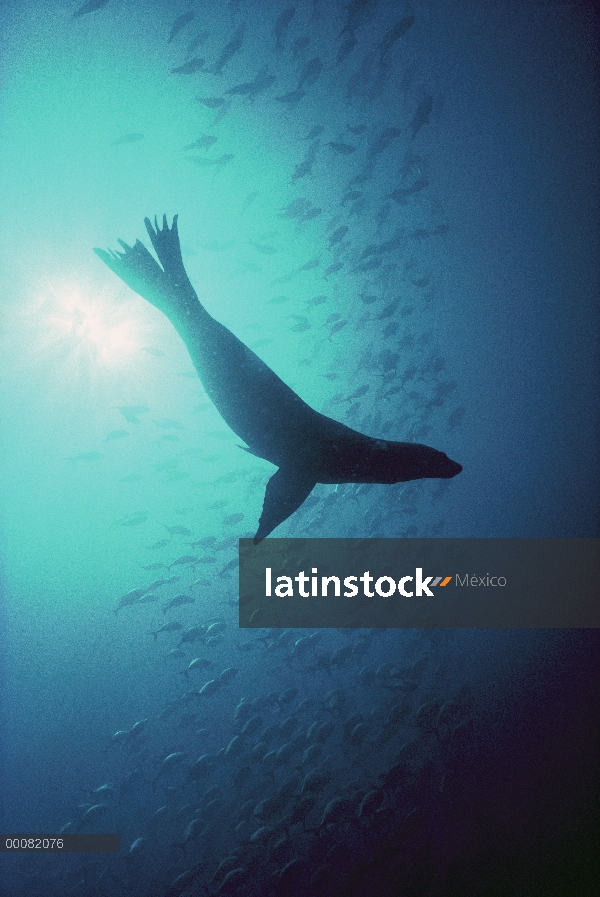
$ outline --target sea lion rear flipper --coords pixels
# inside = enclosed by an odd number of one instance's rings
[[[293,468],[279,468],[267,484],[263,506],[258,529],[253,541],[257,544],[265,538],[280,524],[299,508],[308,496],[316,484],[314,479]]]
[[[93,251],[115,274],[135,292],[144,298],[160,310],[164,312],[167,306],[165,299],[165,273],[147,249],[139,240],[131,247],[119,240],[124,252],[105,251],[97,248]]]
[[[118,241],[124,252],[105,251],[100,249],[93,250],[127,285],[166,315],[175,325],[190,318],[195,313],[199,300],[189,280],[183,264],[177,227],[177,215],[170,229],[164,215],[161,229],[156,218],[154,227],[149,219],[145,218],[145,225],[161,265],[155,259],[139,240],[131,247],[121,240]]]
[[[169,228],[166,215],[163,215],[163,225],[160,229],[156,215],[153,226],[149,218],[144,219],[145,226],[159,260],[168,275],[177,279],[181,279],[188,285],[189,281],[183,263],[177,226],[177,215],[174,216],[171,228]]]

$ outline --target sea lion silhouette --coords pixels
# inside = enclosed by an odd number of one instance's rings
[[[263,507],[254,543],[260,542],[301,506],[316,484],[363,483],[389,484],[423,478],[452,478],[462,470],[461,466],[436,449],[420,444],[391,441],[369,437],[317,412],[308,405],[244,344],[208,313],[197,297],[184,268],[179,241],[176,215],[170,229],[165,214],[162,227],[146,218],[145,225],[161,266],[138,239],[133,247],[118,239],[123,252],[93,250],[131,288],[165,314],[183,339],[206,392],[227,424],[246,443],[245,450],[279,467],[267,484]]]

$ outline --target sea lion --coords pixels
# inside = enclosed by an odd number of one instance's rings
[[[171,229],[163,215],[163,226],[146,218],[145,225],[160,265],[138,239],[133,247],[118,239],[123,252],[93,250],[127,285],[167,316],[183,339],[206,392],[227,424],[244,442],[247,451],[279,467],[267,484],[262,513],[254,540],[256,545],[300,507],[316,484],[363,483],[389,484],[423,478],[452,478],[463,469],[442,452],[424,445],[371,438],[313,410],[252,351],[206,311],[191,285],[183,264],[175,215]]]

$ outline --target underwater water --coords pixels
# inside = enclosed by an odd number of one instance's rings
[[[178,215],[183,261],[201,302],[313,408],[372,437],[432,445],[464,466],[458,477],[384,485],[317,485],[306,502],[273,533],[285,537],[598,537],[599,475],[598,356],[598,20],[585,2],[392,2],[365,0],[193,2],[0,3],[1,486],[0,523],[0,833],[111,832],[121,835],[121,853],[1,854],[1,893],[34,897],[253,895],[592,895],[598,881],[600,640],[596,630],[239,630],[237,540],[255,534],[273,464],[244,451],[208,397],[171,322],[121,282],[91,251],[141,239],[150,248],[142,219]]]

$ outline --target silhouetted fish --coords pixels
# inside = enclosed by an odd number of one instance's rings
[[[109,0],[87,0],[89,1],[79,8],[71,17],[72,20],[87,14],[98,10],[106,6]]]
[[[196,73],[202,69],[205,63],[205,59],[196,57],[177,67],[171,69],[171,73],[188,75]]]
[[[399,38],[405,35],[415,22],[415,16],[407,16],[395,23],[384,35],[379,45],[380,53],[380,62],[383,62],[385,56]]]
[[[184,147],[184,151],[189,151],[195,149],[199,149],[203,148],[207,150],[216,142],[218,138],[216,136],[203,134],[197,140],[189,144]]]
[[[169,35],[168,42],[172,42],[175,37],[179,34],[181,30],[195,18],[195,12],[191,11],[183,14],[176,18],[173,24]]]
[[[224,67],[241,48],[246,27],[246,23],[242,22],[238,27],[232,39],[226,44],[217,60],[207,71],[216,74],[221,74]]]
[[[213,109],[217,109],[227,104],[228,101],[222,97],[196,97],[195,99],[203,105],[209,108]]]
[[[411,120],[409,128],[410,128],[411,138],[414,138],[421,128],[428,123],[433,107],[433,96],[427,96],[419,105]]]
[[[295,14],[295,7],[288,7],[281,12],[276,21],[273,30],[273,34],[276,39],[276,50],[283,50],[285,44],[285,40],[289,26]]]
[[[305,64],[300,74],[298,83],[297,90],[301,89],[305,86],[311,86],[318,78],[323,68],[321,60],[317,57],[315,57]]]

